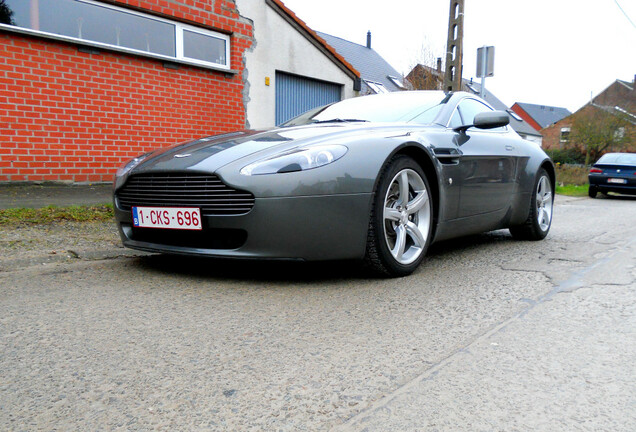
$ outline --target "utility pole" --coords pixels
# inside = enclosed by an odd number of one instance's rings
[[[463,48],[463,32],[464,10],[464,0],[450,0],[450,8],[448,32],[447,44],[446,63],[444,86],[444,91],[461,91]]]

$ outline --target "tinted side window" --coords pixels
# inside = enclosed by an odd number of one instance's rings
[[[489,107],[478,101],[474,99],[465,99],[459,103],[458,108],[461,114],[463,121],[463,125],[472,124],[474,119],[475,115],[482,112],[490,112],[492,111]]]

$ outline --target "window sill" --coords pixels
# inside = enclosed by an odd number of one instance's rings
[[[77,46],[80,51],[86,53],[99,54],[103,51],[115,53],[122,53],[130,55],[153,59],[162,61],[167,68],[174,69],[178,69],[178,65],[190,66],[199,68],[223,73],[232,76],[238,74],[238,70],[231,69],[220,65],[216,66],[188,60],[156,54],[148,53],[122,47],[115,47],[97,42],[52,34],[8,25],[4,24],[0,24],[0,30],[12,33],[16,33],[40,38],[68,43]],[[80,49],[85,46],[87,49]]]

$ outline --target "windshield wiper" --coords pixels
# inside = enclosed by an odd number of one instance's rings
[[[358,119],[351,119],[333,118],[335,119],[323,120],[316,120],[312,121],[312,124],[326,123],[335,122],[340,122],[340,123],[344,122],[348,123],[349,122],[368,122],[368,120]]]

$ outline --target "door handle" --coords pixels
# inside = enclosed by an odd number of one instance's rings
[[[505,145],[505,149],[508,151],[510,151],[514,150],[514,146],[510,145]]]

